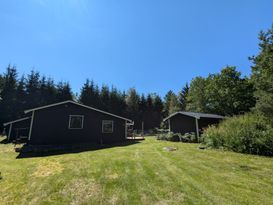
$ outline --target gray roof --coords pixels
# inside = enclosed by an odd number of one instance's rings
[[[224,119],[225,117],[220,115],[214,114],[204,113],[192,112],[181,111],[174,113],[162,120],[165,121],[170,118],[178,114],[180,114],[192,117],[197,119],[204,118],[211,118],[220,119]]]
[[[45,106],[37,107],[32,109],[26,110],[23,112],[26,114],[30,112],[32,112],[38,110],[45,109],[51,107],[60,105],[68,103],[70,103],[89,109],[99,112],[112,116],[118,118],[131,122],[133,122],[132,120],[116,115],[108,112],[97,109],[86,105],[84,105],[80,103],[76,102],[72,100],[68,100],[66,101],[60,102],[52,104],[47,105]]]

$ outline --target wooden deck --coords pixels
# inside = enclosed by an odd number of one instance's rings
[[[125,139],[130,140],[145,140],[144,136],[138,136],[134,137],[128,137]]]

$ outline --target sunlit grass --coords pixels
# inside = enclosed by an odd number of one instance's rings
[[[145,141],[130,145],[114,147],[83,152],[41,157],[16,159],[18,153],[14,152],[13,146],[9,144],[0,144],[0,170],[2,177],[0,181],[0,204],[104,204],[272,204],[273,198],[273,158],[254,156],[214,150],[199,150],[197,144],[188,144],[159,141],[149,136]],[[166,146],[174,146],[178,150],[170,152],[162,150]]]

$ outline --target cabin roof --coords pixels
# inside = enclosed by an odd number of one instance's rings
[[[5,126],[6,126],[10,124],[11,124],[22,121],[32,118],[30,117],[26,117],[22,118],[8,122],[2,124]]]
[[[169,119],[178,114],[180,114],[192,117],[197,119],[204,118],[212,118],[219,119],[223,119],[226,117],[219,115],[215,114],[203,113],[194,112],[178,111],[180,112],[176,112],[163,119],[163,121],[165,121]]]
[[[132,120],[116,115],[105,111],[101,110],[85,105],[82,104],[71,100],[69,100],[61,102],[48,105],[34,108],[33,109],[29,109],[24,111],[25,113],[26,114],[30,112],[32,112],[38,110],[44,109],[56,106],[68,103],[74,104],[78,106],[79,106],[92,110],[114,117],[125,120],[126,121],[132,122]]]

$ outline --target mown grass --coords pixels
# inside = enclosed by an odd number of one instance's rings
[[[136,144],[82,152],[42,157],[15,159],[18,155],[10,144],[0,144],[0,170],[2,177],[0,181],[0,204],[78,204],[273,204],[273,158],[254,156],[216,150],[199,150],[197,144],[187,144],[161,141],[157,141],[152,136]],[[171,152],[162,150],[167,146],[175,146],[179,150]]]

